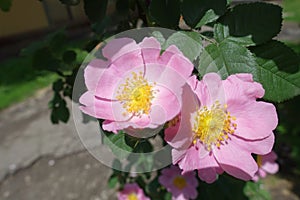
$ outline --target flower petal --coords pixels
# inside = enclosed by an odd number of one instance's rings
[[[108,62],[99,59],[95,59],[91,61],[84,70],[84,76],[85,82],[87,89],[94,92],[98,84],[99,79],[101,78],[104,71],[108,68],[109,64]]]
[[[262,139],[268,137],[271,133],[276,127],[278,122],[275,106],[269,103],[261,102],[254,102],[241,105],[240,103],[228,105],[228,110],[232,115],[232,116],[236,117],[236,121],[233,121],[237,124],[237,128],[235,131],[238,136],[246,139],[253,140]]]
[[[218,176],[218,171],[217,169],[219,168],[212,167],[210,168],[203,168],[198,170],[198,175],[201,180],[206,182],[207,183],[212,183],[217,180]]]
[[[237,145],[241,148],[248,152],[257,154],[261,155],[269,153],[272,150],[274,143],[275,138],[273,133],[272,132],[269,136],[263,139],[255,140],[247,140],[237,137],[240,135],[235,136],[234,134],[231,138],[231,142],[235,143],[235,145]]]
[[[229,174],[237,178],[247,181],[247,180],[251,180],[255,173],[257,172],[258,168],[257,164],[250,153],[244,150],[239,148],[238,146],[233,143],[229,143],[221,146],[220,149],[216,148],[213,148],[213,152],[215,157],[217,161],[220,165],[223,170]]]

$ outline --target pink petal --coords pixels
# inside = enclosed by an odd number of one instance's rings
[[[109,65],[110,64],[106,61],[105,61],[98,59],[94,59],[88,64],[84,71],[84,75],[85,83],[87,87],[87,89],[94,92],[98,83],[99,79],[101,78],[103,73],[106,70]]]
[[[212,168],[207,168],[199,169],[198,171],[198,175],[201,180],[206,182],[207,183],[212,183],[217,180],[218,177],[217,168],[211,167]]]
[[[219,103],[224,104],[225,102],[225,95],[223,85],[222,86],[222,81],[219,75],[215,73],[209,73],[205,75],[204,75],[203,79],[198,83],[195,91],[201,103],[201,105],[210,106],[216,102],[217,101],[219,101]]]
[[[274,135],[272,132],[269,136],[263,139],[257,140],[247,140],[237,137],[240,135],[232,136],[231,139],[230,143],[231,142],[235,143],[235,145],[239,146],[239,148],[243,149],[248,152],[251,153],[253,153],[261,155],[265,154],[271,151],[273,147],[274,143]]]
[[[118,121],[124,121],[129,120],[130,116],[123,115],[124,111],[123,107],[122,106],[119,102],[113,101],[102,100],[95,97],[92,92],[89,91],[85,93],[80,97],[79,102],[85,106],[80,106],[80,109],[85,113],[96,118],[107,119],[107,120]]]
[[[159,58],[158,63],[164,65],[165,65],[170,61],[171,57],[175,55],[176,54],[182,55],[183,56],[182,52],[174,45],[172,45],[168,47],[162,54]]]
[[[184,156],[178,163],[179,167],[183,170],[183,174],[184,173],[188,171],[192,171],[200,168],[202,163],[200,161],[199,156],[199,152],[195,146],[193,145],[189,148],[188,148]]]
[[[228,102],[232,99],[238,99],[245,98],[249,100],[255,100],[258,98],[262,98],[264,95],[264,90],[261,84],[253,81],[252,74],[246,74],[240,73],[242,74],[237,74],[229,76],[226,80],[223,81],[224,87],[226,92],[227,100]]]
[[[268,162],[262,165],[264,166],[260,167],[265,171],[270,174],[274,174],[278,172],[279,168],[279,165],[277,163],[273,162],[274,163]]]
[[[117,134],[120,129],[117,124],[118,123],[113,122],[115,121],[105,120],[102,124],[103,131],[104,130],[109,131],[114,133]]]
[[[276,127],[278,122],[276,110],[273,104],[262,102],[252,102],[254,103],[249,103],[242,105],[238,103],[236,104],[231,104],[231,106],[228,105],[228,110],[232,116],[236,117],[236,121],[234,121],[237,125],[236,132],[238,136],[246,139],[253,140],[262,139],[268,137],[271,133]]]
[[[161,48],[160,44],[156,39],[152,37],[148,38],[147,37],[143,39],[143,40],[139,45],[141,49],[143,58],[145,63],[158,63],[158,61],[160,54]]]
[[[129,38],[116,38],[118,39],[113,39],[108,42],[102,50],[102,52],[103,56],[107,58],[111,61],[113,61],[123,55],[133,51],[139,50],[140,48],[133,39]]]
[[[257,164],[250,153],[244,150],[239,148],[238,146],[233,143],[229,143],[230,141],[227,143],[229,144],[225,144],[220,147],[220,149],[216,148],[212,149],[215,157],[217,161],[220,165],[223,170],[229,174],[237,178],[247,181],[247,180],[251,180],[255,173],[257,172],[258,168]]]
[[[184,77],[187,78],[190,76],[194,68],[193,64],[187,58],[182,55],[178,54],[174,54],[176,55],[173,55],[167,64],[167,66],[168,66],[178,72],[178,74],[179,74]]]
[[[186,149],[180,150],[174,148],[174,150],[173,148],[171,152],[172,154],[172,163],[173,165],[177,164],[180,160],[184,158],[185,155],[187,150]]]
[[[167,140],[167,141],[172,147],[177,148],[188,148],[192,142],[193,133],[192,132],[192,126],[191,121],[193,121],[191,114],[192,113],[193,113],[197,110],[199,106],[194,94],[189,85],[185,84],[183,88],[182,101],[183,103],[182,108],[184,108],[181,113],[181,117],[180,124],[176,135],[173,131],[172,136],[166,136],[166,139],[173,139],[171,140]],[[164,133],[166,134],[170,134],[169,130]]]
[[[158,124],[163,124],[167,121],[171,120],[172,119],[177,115],[179,114],[181,106],[180,104],[182,99],[178,99],[177,95],[175,94],[167,88],[166,88],[162,86],[158,85],[153,89],[158,91],[156,92],[155,97],[152,102],[150,115],[151,119],[151,123]]]

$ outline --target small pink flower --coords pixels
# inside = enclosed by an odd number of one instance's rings
[[[146,196],[145,195],[143,191],[136,183],[131,183],[133,184],[126,184],[123,189],[123,190],[118,193],[118,200],[149,200],[151,199]]]
[[[258,178],[265,178],[267,174],[274,174],[278,172],[279,168],[279,166],[275,161],[277,158],[276,152],[272,151],[271,152],[265,155],[257,155],[257,158],[258,170],[255,175],[252,179],[252,180],[256,182],[260,179]]]
[[[87,87],[88,91],[82,95],[79,101],[83,106],[80,107],[83,112],[96,118],[104,119],[103,129],[117,133],[118,130],[127,129],[131,131],[148,128],[156,128],[175,117],[180,112],[182,87],[190,76],[193,69],[193,64],[173,45],[168,48],[161,54],[161,47],[159,42],[155,38],[150,37],[137,44],[133,39],[126,38],[114,39],[108,42],[102,50],[102,54],[108,60],[95,59],[89,63],[84,72],[85,83]]]
[[[194,77],[190,78],[188,84],[184,86],[182,108],[180,118],[180,123],[165,130],[165,140],[173,147],[172,154],[173,165],[177,163],[184,172],[197,169],[199,177],[206,182],[211,183],[217,179],[217,175],[225,172],[237,178],[244,180],[251,180],[258,169],[257,164],[251,155],[252,153],[262,155],[270,152],[274,143],[274,135],[272,131],[277,127],[277,116],[275,107],[272,104],[261,101],[256,101],[257,98],[262,98],[264,94],[264,90],[260,84],[253,81],[251,74],[238,74],[229,76],[226,80],[221,80],[219,75],[215,73],[210,73],[205,75],[200,82]]]
[[[160,184],[164,186],[171,194],[172,192],[172,199],[174,200],[178,200],[195,199],[197,196],[197,191],[196,189],[198,185],[198,182],[195,176],[195,172],[189,172],[182,174],[182,171],[178,168],[180,167],[174,166],[173,165],[169,168],[166,168],[161,171],[161,175],[159,179]]]

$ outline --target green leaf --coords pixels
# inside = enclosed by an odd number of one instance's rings
[[[118,177],[113,174],[109,179],[108,182],[108,187],[112,189],[112,188],[116,187],[116,186],[118,182]]]
[[[256,60],[259,66],[257,70],[257,76],[254,78],[258,81],[262,83],[265,90],[265,94],[264,98],[268,100],[279,102],[286,100],[300,94],[300,71],[299,73],[300,60],[299,56],[288,47],[282,43],[278,41],[273,40],[266,44],[251,48],[251,51],[257,56]]]
[[[151,35],[157,39],[161,45],[162,46],[163,46],[166,40],[165,39],[162,33],[158,31],[153,31]]]
[[[234,41],[238,42],[244,45],[251,45],[260,44],[266,42],[270,40],[279,33],[281,29],[282,17],[282,8],[276,5],[259,2],[244,4],[237,5],[229,12],[221,18],[215,28],[215,37],[218,42],[220,42],[227,38]]]
[[[107,133],[103,140],[104,144],[107,144],[111,150],[115,155],[117,157],[120,159],[125,158],[133,151],[133,148],[127,144],[125,139],[126,135],[124,132],[120,131],[119,132],[118,134]]]
[[[63,60],[66,64],[70,64],[74,62],[76,60],[76,56],[77,56],[76,52],[72,50],[68,50],[64,52],[63,55]]]
[[[224,14],[226,10],[226,4],[227,4],[226,0],[184,0],[181,5],[182,14],[186,24],[193,28],[195,27],[197,28],[207,23],[211,22],[215,20],[220,16]]]
[[[90,21],[95,22],[101,22],[104,18],[106,14],[107,4],[108,4],[108,0],[84,0],[84,9],[86,14],[90,20]]]
[[[202,76],[209,72],[216,72],[220,74],[223,79],[232,74],[239,73],[251,73],[255,76],[255,69],[256,63],[254,58],[251,53],[247,48],[240,45],[231,41],[225,40],[219,44],[212,44],[206,47],[201,56],[200,54],[198,71]]]
[[[262,189],[262,184],[258,182],[258,183],[253,182],[249,181],[250,182],[247,182],[244,188],[244,192],[249,199],[250,200],[270,200],[271,198],[270,194],[266,190]]]
[[[0,7],[2,11],[7,12],[9,11],[12,5],[12,0],[0,0]]]
[[[178,26],[180,17],[180,0],[152,0],[150,4],[150,8],[149,9],[151,17],[153,18],[156,23],[164,27],[174,28]]]
[[[200,37],[199,33],[195,32],[176,32],[169,37],[165,43],[164,47],[165,49],[171,45],[173,45],[177,46],[186,57],[190,59],[190,61],[193,61],[199,56],[203,49],[201,37]]]
[[[54,91],[58,93],[59,92],[63,89],[63,83],[62,79],[58,79],[60,80],[55,81],[52,86],[53,91]]]

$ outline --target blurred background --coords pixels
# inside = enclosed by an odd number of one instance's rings
[[[0,199],[18,200],[57,199],[110,200],[116,198],[116,191],[108,188],[107,181],[111,173],[110,169],[93,158],[85,149],[78,138],[70,112],[67,108],[71,104],[72,85],[75,73],[86,56],[101,40],[114,33],[139,26],[144,23],[143,14],[124,11],[127,5],[121,3],[125,1],[107,0],[104,8],[102,4],[86,3],[91,1],[67,0],[0,0],[0,97]],[[300,199],[300,152],[299,97],[276,105],[279,115],[280,122],[276,132],[276,140],[275,149],[280,167],[279,174],[265,178],[262,185],[271,195],[272,199],[288,199],[293,200]],[[277,38],[300,54],[300,0],[267,1],[283,6],[284,20],[282,30]],[[92,16],[86,13],[91,9],[97,9],[102,17],[101,23],[95,23],[97,16]],[[236,4],[246,1],[236,0],[231,3]]]

